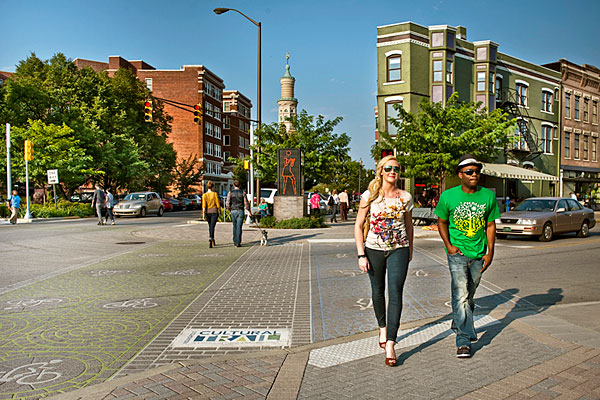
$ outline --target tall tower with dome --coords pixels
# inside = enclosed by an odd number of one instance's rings
[[[286,132],[290,132],[293,128],[291,122],[287,119],[296,115],[297,115],[297,106],[298,102],[294,95],[295,78],[291,76],[289,62],[289,53],[286,54],[286,68],[284,76],[280,78],[281,90],[281,96],[278,102],[278,123],[285,125]]]

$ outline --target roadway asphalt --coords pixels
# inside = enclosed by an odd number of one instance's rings
[[[586,240],[567,235],[547,244],[513,238],[499,241],[495,261],[478,289],[476,314],[479,337],[470,360],[457,360],[449,323],[449,279],[442,248],[436,232],[417,230],[416,250],[405,288],[403,318],[396,348],[399,364],[395,369],[383,366],[384,353],[378,348],[368,278],[357,269],[350,221],[319,230],[269,230],[269,246],[258,246],[259,231],[246,227],[243,248],[231,247],[231,225],[221,223],[217,228],[217,248],[207,249],[206,224],[184,224],[181,218],[134,220],[112,227],[98,227],[87,221],[1,228],[3,252],[20,271],[12,275],[5,264],[0,271],[11,279],[2,282],[0,293],[0,398],[36,398],[52,395],[66,399],[169,398],[381,398],[385,396],[438,399],[541,398],[600,398],[600,293],[597,276],[600,231],[597,227]]]

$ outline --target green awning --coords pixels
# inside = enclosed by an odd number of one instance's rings
[[[485,163],[481,173],[483,174],[496,177],[509,179],[532,180],[559,181],[559,178],[555,176],[531,170],[506,164],[497,164]]]

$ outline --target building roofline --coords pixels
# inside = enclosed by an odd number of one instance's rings
[[[411,24],[419,26],[423,28],[428,29],[428,27],[414,22],[412,21],[405,21],[403,22],[397,23],[385,25],[377,26],[377,28],[382,28],[396,26],[396,25]]]

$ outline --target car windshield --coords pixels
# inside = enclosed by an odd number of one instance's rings
[[[557,200],[527,199],[518,205],[514,210],[517,211],[527,211],[542,212],[546,212],[553,211]]]
[[[135,193],[131,194],[128,194],[125,198],[124,200],[144,200],[146,199],[146,195],[144,194]]]

